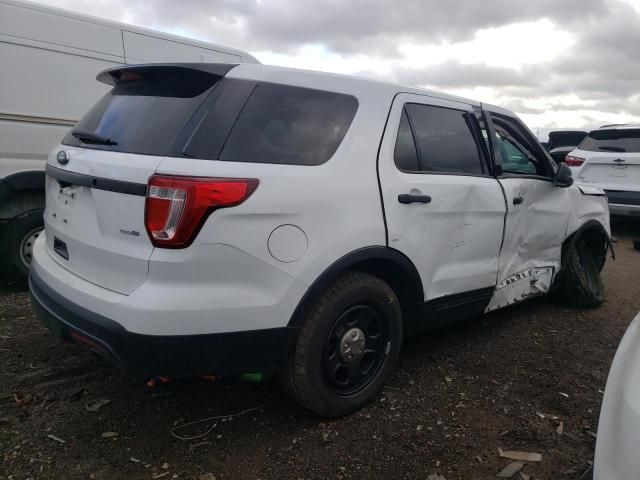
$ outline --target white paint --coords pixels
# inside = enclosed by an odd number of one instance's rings
[[[278,261],[286,263],[293,262],[301,259],[306,252],[308,247],[308,240],[305,234],[299,227],[292,225],[281,225],[272,232],[268,239],[268,246],[270,254]]]
[[[640,470],[640,458],[637,453],[637,447],[640,443],[640,314],[638,314],[628,328],[619,346],[610,369],[603,400],[597,432],[594,466],[594,480],[622,480],[638,478]]]
[[[380,178],[389,236],[393,240],[390,246],[408,256],[415,264],[420,274],[426,301],[446,295],[494,286],[498,270],[498,259],[505,208],[504,199],[499,183],[493,177],[415,173],[404,173],[396,167],[393,156],[402,109],[405,103],[417,103],[472,111],[471,104],[414,94],[402,94],[396,97],[389,117],[388,128],[382,142],[379,161]],[[408,193],[413,189],[431,197],[431,203],[405,205],[398,202],[398,194]]]
[[[123,194],[77,186],[68,187],[74,198],[60,190],[57,180],[47,176],[46,203],[44,219],[47,232],[46,239],[49,249],[53,251],[54,236],[65,242],[70,253],[69,259],[65,260],[55,254],[51,256],[64,268],[87,281],[119,293],[130,294],[146,280],[148,272],[148,264],[153,248],[144,225],[145,197]],[[58,149],[53,149],[48,162],[59,169],[105,178],[122,179],[145,184],[161,161],[161,157],[127,154],[61,146],[70,156],[69,164],[62,166],[55,159]],[[140,236],[123,235],[121,229],[141,232]]]

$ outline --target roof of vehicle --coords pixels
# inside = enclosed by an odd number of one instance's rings
[[[551,136],[551,135],[566,134],[585,134],[588,132],[584,130],[553,130],[555,131],[550,131],[548,135]]]
[[[367,95],[377,98],[385,96],[391,99],[401,93],[405,93],[431,97],[448,101],[462,103],[483,108],[490,111],[510,116],[516,116],[513,112],[504,108],[449,94],[428,89],[406,86],[363,77],[309,70],[250,63],[234,64],[212,63],[165,63],[157,64],[125,65],[102,71],[96,78],[101,82],[113,85],[117,82],[119,73],[126,70],[133,70],[139,73],[149,70],[160,68],[169,69],[192,69],[229,77],[284,84],[350,94],[359,97]]]
[[[640,129],[640,124],[638,123],[634,124],[631,123],[627,124],[616,124],[604,125],[596,129],[590,131],[609,130],[614,130],[635,129]]]
[[[336,91],[340,91],[358,96],[369,91],[373,94],[386,94],[394,96],[400,93],[406,93],[432,97],[444,100],[463,103],[484,108],[494,112],[514,116],[513,112],[504,108],[454,95],[423,88],[407,86],[363,77],[325,72],[259,64],[247,64],[236,65],[227,76],[231,77],[250,78],[260,81],[289,84]]]

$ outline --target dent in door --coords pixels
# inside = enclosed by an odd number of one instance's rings
[[[511,178],[500,180],[504,187],[509,209],[506,219],[505,236],[499,259],[499,275],[495,294],[486,310],[488,311],[510,305],[547,292],[560,265],[562,244],[566,237],[571,209],[571,203],[567,190],[554,186],[551,182],[532,179]],[[520,203],[513,202],[517,198],[523,199]]]

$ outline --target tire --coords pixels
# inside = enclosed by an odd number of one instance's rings
[[[31,260],[31,256],[30,249],[34,240],[43,230],[43,209],[34,209],[19,215],[2,227],[0,239],[0,246],[2,253],[2,262],[0,265],[0,270],[5,281],[11,284],[15,283],[21,286],[26,286],[28,277],[29,264]]]
[[[336,417],[348,414],[370,402],[381,389],[396,366],[401,348],[403,335],[401,309],[395,293],[384,281],[370,274],[358,272],[346,272],[319,296],[302,321],[301,329],[284,368],[278,374],[284,389],[302,405],[323,417]]]
[[[594,308],[600,306],[604,301],[604,289],[597,260],[591,248],[583,240],[579,239],[567,251],[568,259],[565,273],[563,279],[561,289],[561,293],[566,303],[572,306]]]

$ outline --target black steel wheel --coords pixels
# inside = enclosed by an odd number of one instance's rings
[[[278,373],[284,387],[299,403],[320,415],[327,417],[335,417],[353,412],[372,400],[382,387],[394,369],[398,359],[402,343],[402,317],[400,305],[394,291],[381,279],[371,274],[359,272],[346,272],[331,285],[319,294],[302,321],[298,337],[284,368]]]
[[[351,395],[363,388],[375,377],[383,363],[387,346],[389,328],[385,321],[375,309],[368,305],[356,305],[349,308],[338,317],[325,341],[323,356],[323,372],[326,380],[338,395]]]

